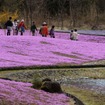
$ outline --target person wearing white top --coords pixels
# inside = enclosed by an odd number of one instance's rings
[[[18,25],[16,18],[13,23],[13,35],[16,35],[17,31],[17,23]]]
[[[73,37],[74,38],[72,39],[77,41],[78,40],[78,36],[77,29],[74,29],[73,34],[72,32]]]

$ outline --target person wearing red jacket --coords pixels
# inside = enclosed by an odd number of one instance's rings
[[[46,22],[43,22],[43,25],[41,29],[41,33],[42,37],[47,37],[48,33],[48,28]]]
[[[22,19],[18,26],[18,28],[21,33],[22,36],[25,31],[26,27],[24,23],[24,20]]]

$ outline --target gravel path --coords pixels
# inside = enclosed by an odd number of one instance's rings
[[[79,35],[80,34],[89,35],[100,35],[104,36],[105,34],[105,30],[78,30]],[[66,30],[57,30],[59,31],[55,31],[57,32],[70,33],[71,30],[66,31],[68,30],[64,31]]]

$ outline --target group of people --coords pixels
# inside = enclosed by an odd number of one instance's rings
[[[20,36],[21,34],[22,36],[25,31],[26,27],[24,23],[24,22],[23,18],[19,23],[19,20],[15,19],[14,20],[12,23],[12,17],[9,17],[9,19],[5,24],[6,29],[7,27],[7,36],[11,35],[11,31],[13,30],[13,35],[18,35],[18,32],[20,32]],[[51,38],[55,38],[54,30],[55,26],[53,25],[50,30],[51,31],[48,31],[48,27],[46,22],[43,22],[41,28],[39,30],[39,34],[43,37],[47,37],[49,34]],[[72,40],[76,40],[77,41],[78,40],[78,36],[77,29],[73,29],[75,30],[71,30],[70,35],[70,39]],[[35,31],[38,31],[37,26],[36,28],[35,22],[33,22],[30,28],[31,33],[32,31],[32,36],[35,36]]]
[[[43,35],[41,36],[43,37],[47,37],[49,34],[51,38],[55,38],[54,30],[55,26],[53,25],[50,30],[49,32],[48,30],[47,23],[45,22],[44,21],[39,31],[39,34]]]
[[[48,31],[48,27],[46,22],[43,22],[43,23],[40,29],[39,30],[39,34],[43,37],[47,37],[49,34],[51,38],[55,38],[54,29],[55,26],[53,25],[50,30],[51,31]],[[35,31],[37,31],[37,28],[34,22],[33,23],[30,30],[31,30],[33,37],[35,35]]]
[[[24,23],[24,22],[23,18],[19,23],[19,20],[15,19],[14,20],[12,23],[12,17],[9,17],[9,21],[8,19],[6,23],[5,22],[5,26],[7,29],[7,36],[11,35],[11,31],[13,30],[13,35],[18,35],[18,32],[22,33],[21,34],[22,36],[25,31],[26,27]]]
[[[43,23],[39,31],[39,34],[43,35],[41,36],[43,37],[47,37],[47,35],[50,35],[51,38],[55,38],[54,30],[55,26],[53,25],[50,30],[48,34],[48,28],[46,22],[43,22]],[[79,33],[78,35],[77,30],[78,29],[73,29],[75,30],[71,30],[70,37],[71,40],[76,40],[77,42],[78,38]]]
[[[23,18],[19,23],[19,20],[15,19],[14,20],[12,23],[12,17],[9,17],[9,21],[8,19],[6,23],[5,22],[5,26],[7,29],[7,36],[11,35],[11,31],[13,30],[13,35],[18,35],[18,32],[20,32],[20,36],[21,34],[22,36],[25,31],[26,27],[24,23],[24,22]],[[44,21],[39,31],[39,34],[43,35],[41,36],[43,37],[47,37],[49,34],[51,38],[55,38],[54,31],[54,27],[56,26],[53,25],[50,30],[49,32],[48,30],[47,23],[45,22]],[[32,22],[32,24],[30,28],[30,30],[32,34],[32,36],[35,36],[35,31],[38,31],[37,26],[36,28],[35,22]]]
[[[71,40],[76,40],[77,41],[78,40],[78,36],[77,29],[73,29],[75,30],[71,30],[70,37]]]

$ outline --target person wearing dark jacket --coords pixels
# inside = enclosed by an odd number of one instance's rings
[[[37,28],[35,24],[35,22],[33,22],[30,30],[31,30],[32,34],[32,36],[35,36],[35,30],[37,30]]]
[[[12,17],[9,17],[9,19],[5,24],[5,25],[7,29],[7,36],[11,35],[12,28],[13,24],[11,20],[12,20]]]
[[[53,25],[50,30],[49,34],[51,38],[55,38],[54,31],[54,27],[56,26]]]

